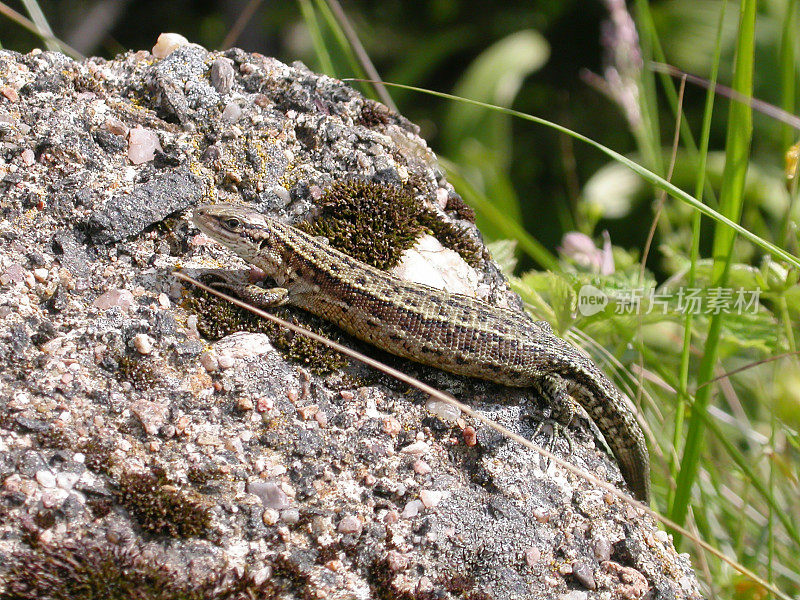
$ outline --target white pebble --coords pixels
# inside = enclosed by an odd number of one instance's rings
[[[133,295],[129,290],[121,289],[112,289],[98,297],[93,303],[94,307],[104,310],[117,306],[127,310],[133,305],[134,301]]]
[[[426,508],[433,508],[437,506],[448,494],[444,491],[422,490],[420,493],[420,500]]]
[[[32,166],[35,162],[35,153],[30,149],[26,149],[21,153],[20,157],[22,161],[25,166]]]
[[[278,522],[280,515],[278,511],[270,508],[264,510],[262,517],[264,524],[269,526],[274,525]]]
[[[45,470],[41,470],[36,473],[35,477],[38,483],[43,487],[48,488],[52,488],[56,486],[56,479],[52,472]]]
[[[134,336],[133,340],[133,344],[135,348],[140,354],[147,355],[151,354],[153,350],[153,340],[146,334],[141,333]]]
[[[219,365],[217,357],[215,353],[210,351],[205,351],[200,357],[200,364],[205,368],[207,372],[215,372],[219,370]]]
[[[182,46],[189,44],[189,41],[182,35],[175,33],[161,33],[158,38],[156,45],[152,48],[152,53],[156,58],[163,59],[176,49]]]
[[[458,420],[461,416],[461,410],[457,407],[450,404],[444,401],[431,398],[427,401],[426,406],[427,410],[434,414],[441,420],[453,422]]]
[[[412,500],[406,504],[401,514],[401,518],[407,519],[415,517],[421,512],[424,507],[423,503],[419,500]]]
[[[163,151],[157,134],[150,130],[140,127],[136,127],[130,130],[129,135],[128,158],[135,166],[153,160],[156,150]]]
[[[219,368],[223,370],[231,368],[234,364],[234,357],[230,353],[224,352],[219,355],[217,359]]]
[[[413,468],[416,473],[420,475],[425,475],[429,474],[432,470],[428,463],[422,460],[418,460],[413,463]]]
[[[430,445],[422,441],[418,441],[413,443],[402,448],[401,452],[405,454],[414,455],[422,455],[428,452]]]
[[[231,102],[224,107],[222,114],[222,119],[224,122],[233,123],[239,120],[242,115],[242,111],[240,107],[235,103]]]
[[[61,472],[56,475],[55,479],[57,487],[66,490],[72,489],[79,479],[79,475],[75,473],[69,472]]]

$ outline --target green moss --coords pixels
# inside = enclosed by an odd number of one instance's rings
[[[189,492],[170,484],[162,473],[128,473],[123,474],[116,483],[114,494],[115,500],[133,515],[143,530],[153,534],[181,538],[203,536],[209,532],[211,517],[209,508],[197,494]]]
[[[114,460],[112,454],[113,448],[110,444],[93,437],[78,446],[85,457],[85,465],[94,472],[99,473],[108,474],[113,466]]]
[[[443,221],[434,212],[415,199],[410,186],[405,187],[354,179],[333,183],[318,202],[320,213],[314,221],[301,223],[297,226],[309,234],[326,237],[333,246],[366,263],[381,269],[389,269],[398,263],[404,251],[412,247],[421,233],[428,232],[435,237],[445,246],[459,253],[469,265],[476,265],[480,257],[480,247],[463,232]]]
[[[116,376],[118,380],[130,382],[135,389],[142,391],[148,390],[159,385],[161,381],[160,377],[155,369],[149,364],[145,358],[124,355],[119,358]]]
[[[67,541],[51,546],[41,545],[35,549],[19,553],[12,557],[9,570],[0,579],[0,600],[240,600],[254,598],[274,598],[283,589],[280,582],[271,577],[258,583],[249,571],[239,575],[234,571],[221,568],[214,570],[204,579],[189,579],[182,574],[144,555],[140,546],[136,545],[126,549],[97,542]]]
[[[336,182],[327,188],[318,203],[321,212],[314,221],[301,223],[297,226],[309,234],[326,237],[332,246],[340,249],[357,259],[381,269],[387,269],[397,264],[404,250],[410,248],[424,229],[417,219],[424,207],[416,201],[409,191],[399,186],[371,182],[363,180],[352,179]]]
[[[224,472],[216,465],[202,466],[192,465],[187,472],[187,479],[195,485],[202,486],[207,484],[212,481],[224,479],[228,480],[231,479],[230,474]]]
[[[481,248],[475,241],[450,223],[440,220],[433,210],[426,210],[420,215],[419,220],[432,235],[444,246],[458,253],[466,263],[474,267],[478,266],[481,256]]]
[[[396,117],[394,113],[384,105],[371,100],[365,100],[364,104],[361,109],[360,114],[359,124],[367,127],[372,128],[379,126],[384,126],[394,121]]]
[[[464,201],[460,196],[455,195],[453,196],[449,196],[445,207],[446,211],[455,213],[456,217],[470,222],[475,223],[475,211],[468,205]]]
[[[193,290],[184,302],[184,307],[198,316],[197,329],[204,338],[213,341],[239,331],[257,332],[266,334],[274,346],[289,359],[308,367],[314,373],[325,374],[339,370],[347,364],[347,359],[337,352],[309,338],[289,331],[240,307],[223,301],[201,290]],[[341,341],[342,337],[340,330],[332,325],[308,314],[301,321],[291,309],[279,308],[274,311],[276,315],[295,324],[303,326],[330,339]]]

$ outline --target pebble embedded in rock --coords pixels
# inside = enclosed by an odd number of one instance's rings
[[[118,136],[126,136],[129,130],[127,126],[120,120],[112,117],[109,117],[105,122],[105,129],[111,133]]]
[[[363,527],[361,522],[356,516],[346,516],[338,523],[337,532],[345,534],[355,534],[357,535],[361,533]]]
[[[413,463],[413,468],[416,473],[420,475],[426,475],[430,473],[432,469],[428,464],[428,463],[422,460],[418,460]]]
[[[597,587],[592,568],[587,563],[579,561],[572,565],[572,576],[585,588],[591,590],[595,590]]]
[[[129,131],[128,158],[135,165],[139,165],[153,160],[156,151],[163,151],[158,136],[155,132],[139,127],[135,127]]]
[[[247,484],[247,492],[253,494],[260,498],[264,506],[269,509],[280,510],[288,508],[291,504],[289,497],[284,492],[275,482],[265,481],[254,481]]]
[[[204,367],[206,371],[211,373],[219,370],[219,365],[217,357],[215,353],[210,351],[205,351],[200,357],[200,364]]]
[[[265,525],[271,526],[276,524],[280,518],[280,514],[276,509],[265,509],[262,515],[262,520]]]
[[[299,510],[290,508],[280,512],[280,520],[285,523],[290,525],[295,524],[299,522],[300,518]]]
[[[262,333],[242,332],[238,332],[225,337],[214,343],[213,347],[219,356],[218,360],[221,360],[222,355],[226,354],[235,359],[246,359],[255,356],[261,355],[271,351],[273,347],[267,335]]]
[[[535,547],[531,547],[525,551],[526,562],[528,566],[533,567],[540,561],[541,557],[541,551]]]
[[[142,355],[150,355],[153,351],[153,341],[151,337],[143,333],[141,333],[134,336],[133,341],[134,348]]]
[[[443,499],[447,497],[447,492],[443,491],[425,490],[421,490],[419,496],[420,500],[426,508],[435,508]]]
[[[240,119],[242,115],[242,109],[235,103],[231,102],[223,109],[222,116],[223,121],[230,123],[234,123]]]
[[[30,167],[35,163],[35,154],[32,150],[28,148],[21,153],[20,157],[24,165]]]
[[[396,418],[392,417],[388,417],[383,419],[383,429],[385,433],[391,436],[396,436],[400,432],[401,428],[401,424]]]
[[[189,44],[188,39],[182,35],[175,33],[161,33],[158,38],[156,43],[152,49],[152,54],[157,58],[161,59],[165,58],[176,49]]]
[[[319,412],[319,407],[316,405],[307,405],[309,406],[300,407],[296,409],[299,416],[304,420],[308,420],[315,416]]]
[[[232,61],[226,58],[217,58],[212,64],[210,74],[210,80],[215,89],[221,94],[226,94],[230,92],[233,84],[235,74]]]
[[[57,487],[58,487],[64,490],[71,490],[78,481],[80,477],[77,473],[67,472],[59,472],[55,478]]]
[[[424,507],[423,503],[419,500],[412,500],[406,504],[400,516],[404,519],[409,519],[417,516],[421,512]]]
[[[611,559],[612,546],[608,539],[604,537],[601,537],[596,540],[594,544],[594,555],[597,560],[601,562],[609,560]]]
[[[454,406],[447,402],[441,400],[429,399],[426,404],[426,408],[432,413],[442,420],[453,422],[457,420],[461,415],[461,411],[458,407]]]
[[[386,561],[387,565],[391,571],[396,572],[402,571],[408,568],[409,561],[406,556],[396,550],[390,550],[387,552]]]
[[[223,370],[229,369],[235,365],[234,357],[228,352],[221,352],[217,358],[217,362],[220,369]]]
[[[477,443],[477,433],[474,427],[470,426],[466,426],[463,431],[462,435],[465,445],[469,447],[474,447]]]
[[[129,290],[121,289],[112,289],[98,297],[93,303],[94,307],[104,310],[117,306],[126,310],[129,310],[134,303],[134,299],[133,295]]]
[[[148,435],[156,435],[165,424],[169,415],[169,408],[168,404],[158,402],[143,400],[137,400],[131,404],[130,409],[140,422],[143,428]]]
[[[417,441],[402,448],[401,452],[405,454],[418,456],[426,454],[430,448],[429,444],[423,441]]]
[[[54,488],[56,485],[56,479],[52,472],[46,470],[42,470],[35,473],[35,478],[40,485],[45,488]]]

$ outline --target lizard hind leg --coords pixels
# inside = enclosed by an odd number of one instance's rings
[[[569,395],[566,381],[557,375],[543,377],[534,387],[548,403],[552,412],[549,418],[538,422],[534,430],[533,437],[535,438],[545,424],[549,424],[553,432],[545,447],[548,451],[553,452],[558,439],[562,437],[568,442],[568,455],[572,456],[574,449],[574,443],[568,428],[578,410],[576,403]],[[545,461],[544,469],[549,468],[549,460]]]

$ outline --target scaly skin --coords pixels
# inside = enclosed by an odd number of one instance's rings
[[[573,397],[583,407],[599,428],[620,466],[624,478],[640,501],[650,501],[649,456],[644,436],[624,397],[593,362],[564,340],[554,335],[549,327],[517,311],[498,308],[465,295],[448,293],[422,284],[405,281],[359,261],[327,245],[323,241],[255,211],[231,204],[204,205],[194,210],[193,221],[201,231],[230,248],[244,260],[260,268],[280,286],[267,292],[272,305],[289,303],[332,322],[355,337],[394,354],[453,373],[516,387],[533,387],[562,407]]]

